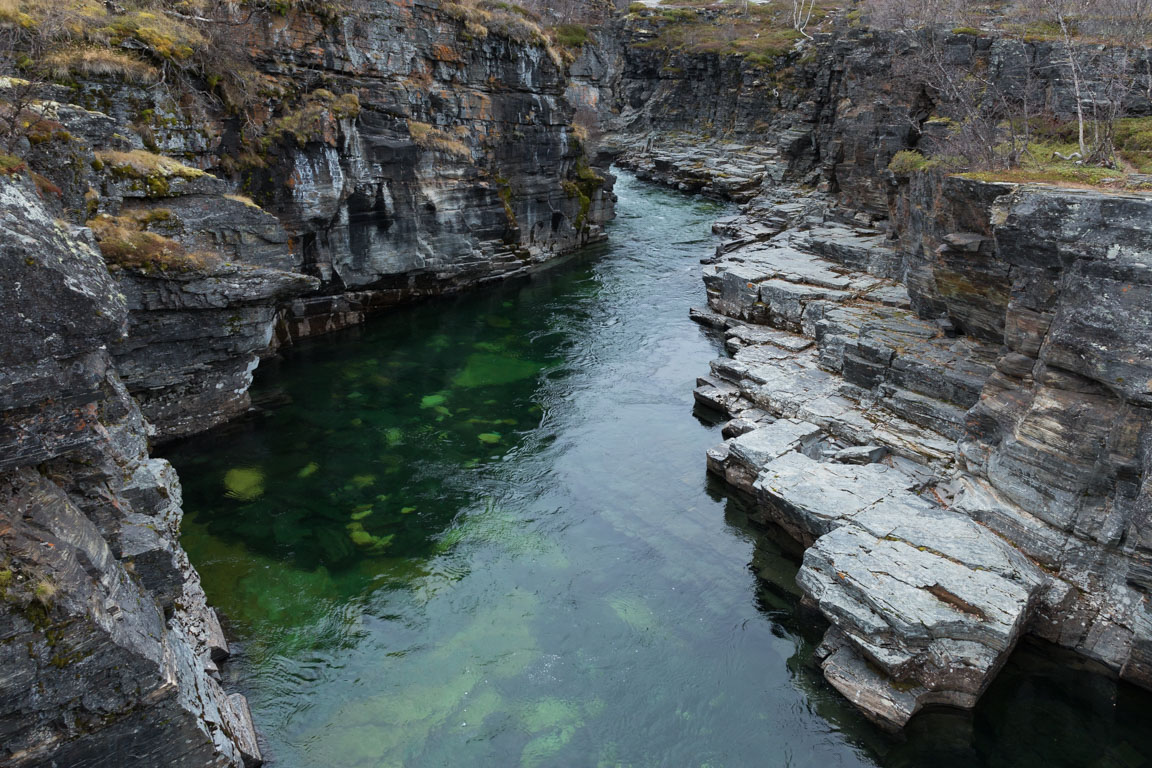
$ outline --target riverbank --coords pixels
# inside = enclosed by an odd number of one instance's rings
[[[716,360],[696,390],[696,399],[728,416],[724,443],[708,451],[708,469],[756,500],[759,514],[808,547],[799,581],[807,601],[833,625],[817,653],[829,681],[877,723],[898,729],[926,705],[974,706],[1024,633],[1072,648],[1110,673],[1146,686],[1146,639],[1151,623],[1144,594],[1139,516],[1127,518],[1127,533],[1108,534],[1102,529],[1119,522],[1098,510],[1140,503],[1143,494],[1116,481],[1094,442],[1141,432],[1141,394],[1092,372],[1107,369],[1073,361],[1068,322],[1079,323],[1076,339],[1098,338],[1092,356],[1111,360],[1143,337],[1141,314],[1114,285],[1132,278],[1132,267],[1104,259],[1104,242],[1140,249],[1127,230],[1152,216],[1144,199],[1129,195],[978,182],[955,177],[892,179],[891,217],[880,230],[820,192],[781,188],[763,164],[741,178],[742,213],[715,225],[725,239],[704,273],[709,308],[692,311],[695,320],[724,333],[731,358]],[[707,175],[731,176],[707,161],[687,165],[648,141],[626,163],[663,183],[721,193]],[[1042,249],[1058,252],[1067,271],[1096,275],[1102,287],[1094,310],[1082,305],[1084,295],[1061,280],[1054,260],[1033,268]],[[1016,297],[1025,269],[1033,269],[1031,295]],[[1122,218],[1098,219],[1101,210],[1122,210]]]

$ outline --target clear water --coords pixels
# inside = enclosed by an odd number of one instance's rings
[[[361,328],[302,344],[260,368],[255,394],[266,414],[169,449],[186,488],[185,544],[236,644],[228,682],[248,694],[270,758],[283,767],[474,766],[1141,766],[1152,760],[1152,707],[1146,694],[1088,673],[1067,670],[1035,652],[1020,652],[975,714],[926,714],[899,740],[872,729],[825,684],[809,659],[822,630],[797,614],[796,552],[747,520],[745,508],[706,478],[703,452],[721,436],[706,413],[693,414],[691,387],[722,346],[687,319],[687,309],[702,299],[698,259],[713,248],[708,225],[725,208],[642,185],[624,175],[612,241],[520,283],[394,312]]]

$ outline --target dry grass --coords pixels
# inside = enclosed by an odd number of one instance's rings
[[[226,199],[243,204],[246,206],[263,211],[262,207],[249,197],[237,194],[226,194],[222,196]]]
[[[115,174],[139,178],[158,175],[167,178],[195,179],[208,175],[203,171],[183,164],[172,158],[143,150],[125,151],[96,151],[96,158]]]
[[[461,159],[471,159],[471,151],[464,143],[427,123],[412,120],[408,120],[407,125],[413,141],[417,146],[430,151],[436,151],[451,155]]]
[[[188,59],[207,46],[208,40],[197,26],[177,16],[163,12],[173,4],[143,1],[111,12],[104,2],[92,0],[0,0],[0,23],[18,26],[41,43],[100,45],[118,47],[127,43],[156,59],[177,62]]]
[[[45,576],[35,584],[33,591],[33,598],[39,603],[46,608],[51,606],[58,592],[58,588],[55,583]]]
[[[153,214],[149,212],[139,215],[129,215],[117,217],[102,215],[88,221],[87,225],[92,229],[106,263],[110,268],[138,270],[147,273],[158,271],[203,271],[216,261],[215,255],[202,252],[189,252],[180,243],[145,229]]]
[[[112,78],[136,84],[149,84],[158,80],[158,71],[154,66],[123,52],[103,48],[85,47],[62,50],[47,55],[43,60],[45,70],[49,76],[55,79],[65,79],[71,76],[85,77]]]

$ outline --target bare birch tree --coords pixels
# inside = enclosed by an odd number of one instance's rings
[[[806,38],[811,39],[811,36],[805,31],[814,13],[816,0],[792,0],[792,24],[793,28]]]

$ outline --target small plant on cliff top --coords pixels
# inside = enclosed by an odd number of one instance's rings
[[[798,22],[793,13],[794,6],[776,2],[756,4],[735,3],[684,7],[662,8],[658,15],[644,14],[655,23],[656,37],[635,46],[642,49],[682,51],[691,53],[741,56],[753,66],[767,66],[789,51],[808,34],[797,27]],[[827,15],[830,3],[822,0],[816,4],[805,3],[803,26],[807,27],[809,21],[818,22]]]
[[[887,168],[897,175],[909,175],[913,173],[934,170],[939,170],[947,172],[955,172],[969,166],[962,157],[947,155],[927,157],[917,151],[911,150],[902,150],[894,155]]]
[[[531,11],[515,4],[493,0],[458,0],[440,6],[451,17],[463,22],[463,39],[484,39],[490,34],[524,45],[541,45],[557,67],[563,66],[563,57],[551,44],[551,40],[540,26],[540,17]]]

